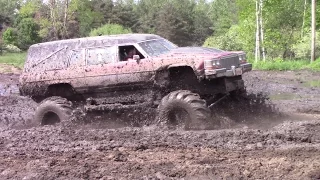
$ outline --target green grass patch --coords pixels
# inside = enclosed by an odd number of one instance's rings
[[[282,71],[293,70],[291,71],[298,70],[302,70],[307,69],[315,71],[320,71],[320,59],[319,59],[312,63],[309,62],[311,61],[303,60],[284,60],[279,59],[275,60],[267,60],[265,61],[253,62],[253,68],[257,70],[275,70]]]
[[[12,65],[14,66],[21,69],[21,67],[22,69],[27,55],[27,53],[25,52],[21,53],[5,53],[1,55],[0,56],[0,65],[1,63],[4,64]]]

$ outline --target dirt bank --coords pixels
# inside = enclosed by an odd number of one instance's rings
[[[139,128],[128,127],[116,129],[109,129],[99,128],[88,125],[25,128],[32,119],[33,112],[36,105],[29,98],[17,96],[14,92],[17,81],[17,75],[0,75],[0,108],[0,179],[320,179],[320,88],[318,82],[320,78],[320,73],[313,73],[305,71],[297,72],[275,72],[253,71],[244,76],[249,94],[245,99],[236,100],[232,103],[225,101],[217,108],[218,116],[226,122],[224,129],[205,131],[167,131],[155,126],[147,126]]]

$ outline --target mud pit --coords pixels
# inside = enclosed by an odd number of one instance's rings
[[[320,179],[320,88],[318,84],[320,73],[302,72],[269,72],[253,71],[244,76],[249,94],[246,98],[251,100],[238,99],[231,103],[224,101],[216,108],[217,116],[225,120],[221,124],[225,129],[205,131],[167,131],[156,126],[134,127],[127,127],[115,129],[109,129],[99,128],[88,125],[44,127],[30,127],[34,110],[36,106],[30,99],[18,96],[16,87],[18,75],[0,75],[0,179]],[[271,98],[271,102],[263,101],[266,94]]]

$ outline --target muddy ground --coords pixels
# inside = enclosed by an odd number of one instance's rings
[[[248,92],[246,97],[238,99],[233,99],[231,104],[229,98],[225,99],[216,109],[216,117],[222,118],[221,129],[204,131],[182,131],[164,130],[154,125],[139,127],[124,127],[115,129],[101,128],[89,125],[42,127],[32,127],[30,124],[36,104],[28,98],[18,96],[18,90],[15,86],[18,82],[18,75],[12,74],[0,74],[0,179],[146,179],[320,179],[320,73],[314,73],[305,71],[295,72],[272,72],[254,71],[244,75]],[[270,101],[265,99],[269,97]]]

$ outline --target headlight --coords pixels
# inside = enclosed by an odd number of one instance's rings
[[[239,59],[240,63],[246,63],[246,54],[239,54]]]
[[[213,60],[206,60],[205,59],[204,64],[205,69],[211,69],[209,70],[213,69]]]
[[[213,65],[216,66],[220,66],[220,61],[218,60],[213,60]]]
[[[204,64],[205,68],[206,69],[210,70],[219,68],[220,66],[220,60],[216,59],[213,59],[209,60],[205,60]]]

